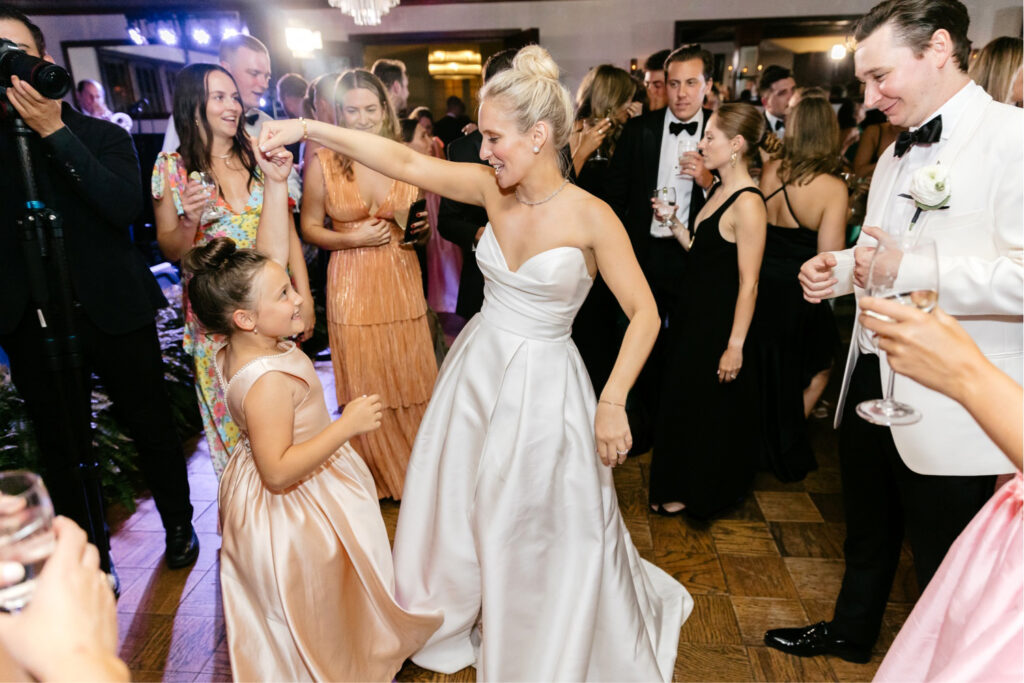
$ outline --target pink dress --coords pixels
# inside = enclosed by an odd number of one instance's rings
[[[427,201],[428,220],[431,232],[427,246],[426,256],[428,277],[428,304],[434,312],[455,313],[462,265],[462,252],[459,246],[444,238],[437,230],[440,196],[433,193],[424,193]],[[436,158],[445,159],[442,142],[435,137],[432,152]]]
[[[232,673],[235,681],[391,681],[407,658],[417,651],[442,622],[442,614],[405,611],[395,600],[395,579],[389,543],[370,469],[348,442],[309,476],[283,491],[271,491],[263,483],[249,445],[244,403],[247,393],[266,372],[290,374],[308,387],[303,397],[294,403],[293,444],[310,440],[332,423],[313,363],[291,342],[284,342],[279,353],[258,358],[239,368],[230,381],[224,381],[220,358],[214,356],[217,379],[224,388],[228,409],[242,432],[220,481],[218,500],[223,539],[220,554],[220,581]]]
[[[956,540],[901,630],[876,674],[875,681],[1015,681],[1024,681],[1024,525],[1021,517],[1024,506],[1024,485],[1020,473],[999,489]]]

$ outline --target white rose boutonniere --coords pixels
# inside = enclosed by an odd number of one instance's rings
[[[944,209],[948,207],[951,196],[948,170],[939,165],[929,165],[918,169],[912,177],[909,196],[901,193],[901,197],[912,199],[915,203],[916,209],[907,231],[908,233],[912,232],[923,211]]]

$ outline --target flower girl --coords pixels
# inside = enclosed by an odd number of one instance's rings
[[[406,657],[419,649],[441,622],[441,614],[410,614],[394,601],[395,582],[390,549],[370,470],[347,441],[380,426],[381,402],[376,395],[350,401],[340,418],[332,422],[312,362],[291,342],[281,340],[301,332],[300,301],[283,266],[258,252],[239,248],[229,238],[218,238],[185,254],[183,266],[189,276],[188,295],[194,312],[208,332],[225,334],[229,341],[217,351],[214,367],[225,393],[230,414],[243,432],[221,478],[218,498],[223,536],[220,577],[232,670],[234,680],[330,680],[391,681]]]

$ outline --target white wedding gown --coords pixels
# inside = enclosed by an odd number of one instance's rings
[[[578,351],[570,339],[571,324],[592,283],[581,250],[564,246],[535,254],[515,272],[510,272],[490,225],[478,245],[477,260],[485,278],[485,303],[456,340],[443,366],[415,442],[406,477],[394,547],[398,603],[409,611],[425,613],[441,609],[445,622],[412,660],[424,668],[448,674],[475,663],[481,681],[668,681],[672,677],[681,625],[694,606],[685,588],[665,572],[640,558],[620,515],[611,472],[596,456],[594,433],[596,398]]]

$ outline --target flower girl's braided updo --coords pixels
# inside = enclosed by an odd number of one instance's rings
[[[267,257],[251,249],[238,249],[234,241],[226,237],[218,237],[204,245],[193,248],[182,257],[182,268],[187,278],[188,299],[193,311],[208,333],[229,335],[236,329],[232,319],[232,312],[239,309],[251,309],[255,307],[254,282],[269,261]]]

